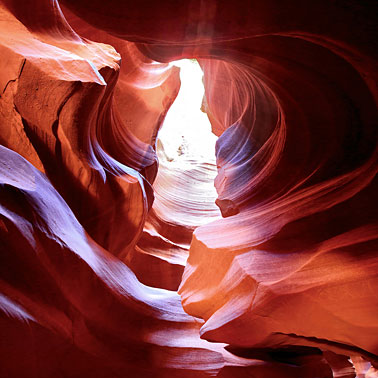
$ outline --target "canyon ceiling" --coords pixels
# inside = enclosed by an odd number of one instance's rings
[[[377,104],[378,2],[370,0],[222,0],[152,1],[92,0],[0,0],[0,377],[21,378],[79,377],[236,378],[240,377],[276,378],[378,377],[378,116]],[[213,162],[182,154],[185,170],[169,162],[157,134],[180,89],[179,69],[169,62],[184,58],[197,59],[203,71],[204,95],[201,109],[207,115],[217,139]],[[214,186],[218,195],[215,201],[206,188]]]

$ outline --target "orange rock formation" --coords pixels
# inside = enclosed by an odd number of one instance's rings
[[[115,377],[289,377],[377,377],[378,357],[378,156],[377,23],[378,7],[376,1],[201,1],[176,2],[73,0],[0,1],[0,377],[23,378],[80,377],[104,378]],[[222,216],[206,224],[196,223],[199,214],[213,220],[214,207],[207,208],[208,198],[190,200],[191,190],[209,167],[195,160],[189,173],[170,169],[168,164],[159,165],[157,137],[166,115],[180,88],[179,69],[168,62],[182,58],[197,58],[203,70],[205,91],[203,105],[218,139],[215,152],[218,174],[214,181]],[[175,221],[172,208],[180,205],[182,217]],[[154,207],[154,192],[159,195]],[[174,194],[167,194],[174,184]]]

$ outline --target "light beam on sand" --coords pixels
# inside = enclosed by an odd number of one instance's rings
[[[215,145],[217,138],[211,131],[211,125],[206,114],[201,111],[201,107],[204,94],[204,89],[202,79],[203,73],[197,61],[193,60],[181,60],[172,63],[180,68],[181,87],[178,96],[168,112],[162,128],[159,132],[157,143],[157,151],[159,159],[159,172],[154,185],[155,193],[155,202],[153,208],[160,217],[170,222],[190,226],[197,226],[213,220],[220,216],[219,210],[215,203],[217,195],[214,185],[214,179],[217,174],[215,156]]]

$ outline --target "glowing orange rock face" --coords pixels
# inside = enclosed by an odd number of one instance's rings
[[[88,376],[93,377],[289,377],[376,376],[378,345],[378,303],[377,114],[375,33],[377,6],[371,2],[284,4],[275,0],[257,3],[241,1],[189,1],[179,5],[170,2],[62,0],[67,21],[57,1],[37,0],[25,2],[2,0],[0,7],[0,87],[0,337],[0,377]],[[183,57],[198,58],[204,73],[205,96],[203,104],[218,139],[215,152],[218,171],[214,184],[218,194],[217,203],[224,217],[198,227],[192,219],[215,210],[188,198],[198,175],[172,171],[163,163],[155,188],[160,200],[153,208],[154,186],[158,165],[155,142],[158,132],[180,87],[178,70],[166,62]],[[183,205],[180,219],[174,220],[172,203]],[[175,194],[163,195],[173,183],[178,183]]]
[[[209,61],[202,61],[207,80],[207,106],[217,129],[226,122],[234,122],[217,140],[218,176],[215,181],[221,205],[223,200],[227,209],[237,209],[238,214],[199,228],[195,231],[180,290],[184,308],[188,313],[206,320],[200,332],[203,338],[243,347],[259,347],[292,344],[309,345],[345,353],[354,346],[377,355],[377,299],[374,293],[378,284],[376,179],[377,165],[376,112],[374,94],[361,77],[357,67],[340,58],[337,49],[328,49],[305,42],[282,37],[260,37],[249,46],[242,42],[228,42],[229,48],[235,50],[243,46],[243,66]],[[219,90],[227,79],[231,88],[226,94]],[[263,52],[271,57],[269,63],[259,59]],[[297,60],[288,67],[284,57]],[[313,61],[310,51],[316,52],[317,62]],[[221,112],[219,105],[225,106],[230,112]],[[270,132],[263,136],[264,124]],[[295,54],[300,47],[301,56]]]

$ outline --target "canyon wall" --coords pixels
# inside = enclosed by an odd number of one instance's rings
[[[74,0],[2,0],[0,4],[0,145],[0,377],[265,377],[376,377],[378,364],[378,243],[377,26],[378,4],[373,1],[202,1],[175,2]],[[212,221],[215,209],[206,207],[207,193],[195,203],[189,195],[208,167],[193,160],[193,170],[187,174],[170,169],[164,162],[157,138],[167,113],[180,89],[179,69],[168,62],[183,58],[197,58],[204,73],[205,94],[202,105],[218,138],[215,150],[217,175],[214,181],[221,216]],[[171,205],[180,206],[181,218],[176,220]],[[210,222],[195,222],[201,212]]]

